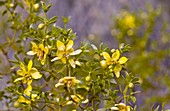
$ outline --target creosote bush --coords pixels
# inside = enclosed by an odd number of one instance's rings
[[[67,28],[67,24],[70,18],[62,17],[64,25],[63,27],[58,26],[55,24],[60,17],[55,16],[51,18],[47,18],[47,13],[52,5],[52,4],[47,5],[43,2],[39,0],[26,0],[22,1],[18,0],[9,0],[5,1],[1,1],[0,3],[3,7],[2,15],[7,16],[7,22],[9,29],[12,34],[3,45],[1,43],[1,51],[6,57],[11,67],[10,74],[10,80],[7,82],[8,86],[5,91],[1,91],[1,100],[7,99],[9,100],[6,104],[9,110],[14,110],[12,109],[27,111],[27,110],[62,111],[104,111],[108,110],[115,111],[137,111],[136,99],[135,95],[141,91],[135,90],[135,86],[140,85],[139,79],[126,69],[126,64],[129,60],[124,54],[130,50],[130,45],[120,44],[118,48],[111,49],[101,44],[99,47],[92,44],[80,42],[80,46],[74,46],[74,42],[76,35],[71,28]],[[8,59],[9,58],[7,54],[11,47],[15,53],[14,55],[15,59]],[[17,13],[17,8],[26,11],[26,17],[18,12]],[[153,110],[156,111],[160,108],[158,106],[157,109]]]

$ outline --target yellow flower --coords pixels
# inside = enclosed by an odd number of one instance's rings
[[[46,47],[43,46],[45,45],[41,44],[38,45],[33,42],[31,42],[32,46],[32,51],[27,52],[27,55],[37,55],[38,59],[39,60],[40,60],[42,65],[46,64],[45,63],[46,57],[49,51],[50,50]]]
[[[70,77],[66,76],[68,77],[61,78],[57,84],[55,84],[56,89],[57,87],[65,85],[69,88],[72,86],[73,86],[81,82],[74,77]]]
[[[14,80],[14,82],[16,82],[22,80],[23,83],[27,83],[29,80],[33,78],[34,79],[38,79],[42,77],[42,76],[38,71],[36,68],[32,68],[33,63],[32,60],[30,60],[27,67],[25,67],[25,66],[21,61],[20,64],[20,68],[17,72],[18,75],[22,77],[20,77]]]
[[[66,45],[62,42],[59,40],[58,40],[56,44],[57,46],[57,50],[58,48],[56,55],[58,57],[56,57],[51,60],[52,62],[57,60],[61,60],[65,65],[67,63],[67,59],[68,61],[73,68],[77,67],[76,66],[76,62],[71,58],[69,57],[72,55],[77,55],[81,53],[82,51],[83,50],[79,49],[75,51],[74,51],[73,47],[72,49],[74,43],[73,40],[69,40],[67,44]]]
[[[37,96],[37,94],[31,94],[32,89],[31,82],[32,84],[32,80],[29,80],[27,83],[27,87],[24,91],[24,94],[29,97],[30,97],[31,100],[29,100],[23,96],[21,94],[19,97],[17,101],[17,102],[29,104],[32,102],[30,101],[34,101],[34,100]]]
[[[135,19],[132,15],[128,14],[124,17],[124,22],[123,22],[126,27],[134,29],[132,28],[135,28],[136,24],[135,26]]]
[[[130,106],[127,106],[123,103],[118,103],[120,104],[115,104],[115,106],[111,108],[111,110],[122,111],[131,111]]]
[[[84,99],[81,95],[77,94],[75,95],[71,95],[71,100],[72,98],[73,102],[78,103]]]
[[[101,63],[106,62],[108,66],[109,65],[110,65],[114,64],[115,66],[113,70],[117,78],[120,76],[120,72],[122,69],[122,64],[126,63],[127,60],[129,60],[125,57],[121,57],[120,59],[120,51],[119,50],[115,50],[115,52],[113,52],[112,57],[106,52],[104,52],[102,53],[105,60],[100,61],[103,62]]]

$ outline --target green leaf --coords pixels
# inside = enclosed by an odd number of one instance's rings
[[[130,98],[134,104],[136,101],[136,97],[132,96],[130,96]]]
[[[18,54],[14,54],[15,59],[19,61],[19,59],[17,55]]]
[[[93,44],[91,44],[91,46],[94,50],[98,50],[98,48]]]
[[[52,24],[56,22],[58,20],[55,20],[59,17],[57,16],[55,16],[51,18],[50,19],[48,22],[48,24]]]
[[[139,78],[132,78],[134,79],[130,82],[134,83],[139,81]]]
[[[1,13],[2,15],[2,16],[6,14],[7,12],[7,10],[5,10]]]
[[[114,84],[118,84],[117,83],[115,79],[111,79],[110,82],[110,83]]]
[[[6,3],[4,1],[0,1],[0,6],[2,6]]]

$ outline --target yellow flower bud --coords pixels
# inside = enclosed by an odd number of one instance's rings
[[[85,78],[85,79],[88,83],[91,79],[90,75],[89,75]]]
[[[38,29],[40,29],[40,30],[44,28],[45,26],[45,24],[41,23],[38,25]]]
[[[33,7],[34,11],[38,11],[40,6],[38,3],[34,4]]]
[[[12,4],[11,2],[8,6],[10,7],[8,8],[13,8],[14,6],[13,2]]]
[[[105,60],[101,60],[103,61],[100,61],[100,64],[103,69],[106,69],[107,67],[108,66],[106,61]]]
[[[132,83],[130,83],[128,84],[129,88],[133,88],[134,86],[134,84]]]
[[[17,101],[15,102],[14,103],[14,107],[17,108],[19,107],[19,102]]]

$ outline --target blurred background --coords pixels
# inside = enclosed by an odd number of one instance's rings
[[[56,24],[63,27],[61,16],[71,17],[69,22],[67,28],[72,28],[77,34],[76,44],[79,44],[79,41],[89,42],[97,46],[101,43],[105,44],[112,48],[117,48],[120,43],[130,44],[132,50],[126,55],[129,59],[127,65],[127,69],[131,72],[136,76],[140,77],[142,85],[141,87],[136,87],[136,90],[140,90],[141,94],[137,94],[137,100],[138,110],[145,111],[150,111],[151,106],[165,104],[165,109],[170,108],[170,30],[169,26],[170,20],[170,6],[169,8],[170,1],[168,0],[128,0],[75,0],[48,0],[49,4],[52,1],[53,5],[48,13],[48,18],[56,15],[59,16],[58,21]],[[0,15],[0,43],[2,43],[7,39],[4,37],[10,36],[10,32],[5,30],[8,25],[4,22],[6,18]],[[0,61],[1,63],[0,72],[8,72],[10,65],[5,59],[9,59],[4,56],[2,49],[0,55]],[[3,90],[6,84],[7,78],[3,77],[0,81],[2,85],[0,85],[0,89]],[[9,51],[8,56],[13,52]],[[22,12],[22,10],[17,10]]]

